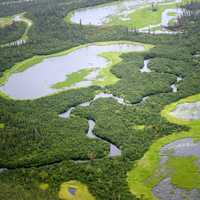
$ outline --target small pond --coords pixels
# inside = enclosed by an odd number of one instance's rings
[[[170,114],[175,117],[180,119],[187,120],[200,120],[200,102],[194,102],[192,103],[185,103],[177,105],[176,109],[171,112]]]

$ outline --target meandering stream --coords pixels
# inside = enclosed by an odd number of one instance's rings
[[[120,104],[128,106],[131,106],[131,104],[127,102],[125,102],[125,100],[123,98],[114,96],[113,94],[105,93],[100,93],[96,95],[95,96],[93,99],[93,100],[79,104],[77,107],[79,106],[81,107],[85,107],[90,106],[92,102],[96,101],[97,99],[104,98],[111,98],[115,100]],[[63,118],[68,118],[70,117],[72,112],[76,107],[72,107],[67,110],[67,111],[60,114],[58,115]]]
[[[105,139],[103,139],[95,135],[94,132],[93,133],[96,124],[94,120],[88,120],[88,126],[89,126],[88,130],[87,137],[93,139],[99,139],[106,142],[107,144],[108,142],[110,146],[109,157],[112,157],[121,156],[121,150],[115,145],[111,143]]]

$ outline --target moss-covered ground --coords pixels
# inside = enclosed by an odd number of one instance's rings
[[[165,145],[177,140],[184,138],[192,138],[195,140],[200,140],[200,121],[198,120],[191,121],[178,119],[172,116],[170,112],[174,110],[178,104],[189,102],[195,102],[200,100],[200,95],[198,94],[180,100],[167,106],[162,110],[161,115],[171,122],[177,124],[181,125],[185,125],[189,127],[188,131],[174,133],[168,136],[162,138],[156,141],[145,154],[143,158],[137,162],[133,168],[128,174],[128,182],[132,193],[141,198],[142,197],[152,200],[156,199],[153,195],[152,191],[153,187],[157,185],[161,180],[169,176],[172,180],[172,184],[183,189],[191,190],[195,188],[198,189],[200,188],[200,182],[198,177],[200,176],[199,169],[196,157],[179,157],[169,156],[169,159],[165,165],[165,171],[169,171],[166,174],[162,172],[157,174],[160,170],[160,149]]]

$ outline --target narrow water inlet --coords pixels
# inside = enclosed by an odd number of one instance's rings
[[[76,107],[71,107],[68,111],[63,113],[59,114],[59,117],[63,118],[67,118],[65,119],[70,118],[71,114],[71,113],[75,108]]]

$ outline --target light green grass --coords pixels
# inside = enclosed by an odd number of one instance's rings
[[[176,13],[174,12],[170,12],[169,11],[168,16],[176,16]]]
[[[4,124],[2,123],[0,123],[0,129],[3,129],[4,128]]]
[[[92,69],[83,69],[77,72],[74,72],[68,75],[67,74],[67,79],[65,81],[61,82],[59,82],[53,85],[52,88],[57,89],[63,88],[65,87],[69,87],[76,83],[77,83],[84,80],[84,78],[92,72]]]
[[[140,8],[133,12],[128,15],[128,16],[130,19],[131,20],[124,21],[119,18],[120,17],[114,16],[110,18],[111,19],[109,24],[120,25],[126,26],[130,28],[142,28],[147,27],[151,25],[156,25],[161,23],[161,17],[164,10],[177,7],[176,6],[175,2],[174,4],[158,5],[155,6],[156,10],[157,11],[153,11],[151,6],[145,6],[147,7]]]
[[[111,70],[112,66],[117,64],[121,62],[122,58],[121,60],[120,55],[122,54],[113,52],[109,52],[107,53],[103,53],[99,56],[106,58],[109,61],[106,67],[105,67],[101,69],[98,78],[97,76],[97,80],[95,80],[92,82],[96,85],[103,86],[107,85],[111,85],[115,83],[119,80],[114,74],[112,74],[110,70]]]
[[[139,198],[142,198],[150,200],[158,200],[154,195],[153,197],[152,188],[157,184],[158,184],[163,177],[156,176],[156,171],[157,173],[160,160],[159,153],[161,148],[165,145],[170,143],[179,139],[188,138],[193,138],[193,140],[200,140],[200,120],[191,121],[181,120],[174,117],[169,113],[175,109],[177,105],[182,103],[200,101],[200,94],[185,98],[179,101],[166,106],[160,114],[172,123],[183,125],[187,125],[191,129],[188,131],[174,133],[168,136],[162,138],[154,142],[147,152],[145,154],[142,159],[136,162],[132,170],[128,172],[127,180],[129,185],[130,190],[133,194]],[[193,161],[188,163],[188,165],[184,166],[183,172],[175,171],[174,174],[171,175],[173,180],[173,184],[174,184],[183,188],[192,188],[195,183],[195,188],[200,188],[200,182],[193,181],[193,184],[191,183],[195,176],[193,175],[190,180],[188,177],[188,183],[181,183],[181,178],[184,174],[186,177],[189,171],[186,174],[186,170],[189,168],[194,171],[194,174],[196,173],[196,169]],[[176,169],[178,167],[177,160],[171,160],[167,167],[173,167]],[[185,160],[181,160],[182,163],[186,162]],[[191,157],[187,159],[192,159]]]
[[[68,13],[67,16],[64,17],[64,21],[68,24],[69,23],[71,23],[71,19],[74,14],[74,11],[72,11]]]
[[[179,188],[183,188],[187,190],[191,190],[195,188],[198,189],[200,189],[200,171],[197,163],[198,159],[198,158],[193,156],[189,157],[172,157],[174,156],[170,157],[166,164],[168,169],[171,171],[171,180],[172,184]]]
[[[41,62],[45,59],[52,57],[57,57],[66,55],[79,49],[87,47],[93,45],[97,45],[101,46],[117,44],[125,44],[140,45],[144,46],[144,51],[148,51],[150,49],[154,47],[153,45],[140,43],[136,42],[128,41],[111,41],[107,42],[103,42],[91,43],[78,46],[61,52],[53,54],[42,56],[38,56],[38,55],[23,61],[15,64],[13,67],[5,71],[1,77],[0,78],[0,85],[3,85],[8,79],[12,74],[22,72],[36,64],[40,63]],[[106,81],[108,76],[110,76],[110,72],[109,72],[105,69],[101,69],[103,70],[100,73],[101,75],[105,75],[105,81]],[[119,60],[120,58],[115,55],[115,57],[117,60],[118,61],[113,60],[113,56],[112,55],[109,61],[113,61],[114,63],[119,62]],[[0,96],[6,97],[6,95],[4,93],[0,92]],[[103,56],[107,57],[109,55],[105,54],[101,56]],[[106,83],[98,82],[100,83],[95,83],[98,84],[104,84]],[[109,63],[108,68],[111,67],[110,62]]]
[[[7,17],[3,18],[0,18],[0,28],[5,28],[7,26],[11,25],[13,21],[11,17]]]
[[[27,26],[25,31],[21,38],[23,40],[28,40],[28,33],[33,23],[31,20],[23,16],[26,14],[24,12],[21,16],[21,21],[25,23],[26,23]]]
[[[49,184],[45,183],[41,183],[39,186],[40,189],[44,191],[47,190],[48,190],[49,186]]]
[[[176,19],[173,19],[169,21],[168,26],[172,26],[176,25],[177,21]]]
[[[145,125],[136,125],[132,127],[134,128],[132,129],[139,130],[144,130],[145,129]]]
[[[76,181],[68,181],[70,182],[66,182],[62,184],[61,183],[59,194],[59,199],[64,200],[95,200],[95,199],[89,191],[87,187],[87,186],[80,182]],[[69,190],[67,189],[72,188],[76,189],[76,192],[74,196],[67,191]]]

